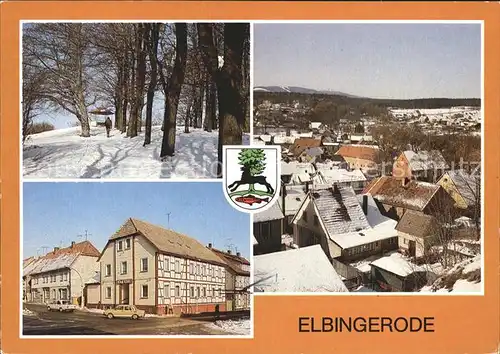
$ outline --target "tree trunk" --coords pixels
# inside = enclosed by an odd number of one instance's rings
[[[131,84],[130,75],[130,63],[131,59],[130,57],[130,53],[126,47],[125,49],[124,73],[124,78],[123,95],[124,99],[123,104],[123,116],[121,128],[121,132],[124,133],[127,131],[127,122],[128,124],[127,116],[127,112],[129,108],[129,99],[130,95],[129,88]],[[130,111],[129,116],[130,118]]]
[[[150,39],[146,42],[148,47],[149,57],[151,68],[151,79],[148,87],[147,98],[146,112],[145,133],[145,137],[144,146],[151,143],[152,119],[152,111],[155,92],[157,84],[157,64],[156,60],[158,48],[159,34],[159,24],[146,25],[149,27]]]
[[[138,38],[138,32],[135,28],[134,46],[131,52],[131,62],[130,73],[131,77],[129,89],[130,94],[129,98],[130,104],[130,113],[127,130],[127,137],[134,137],[133,132],[136,132],[137,116],[137,107],[138,103],[137,96],[137,78]]]
[[[189,133],[190,120],[191,110],[191,105],[189,102],[186,109],[185,122],[184,120],[185,127],[184,131],[185,133]]]
[[[121,125],[123,121],[123,92],[124,78],[122,58],[118,62],[118,77],[117,84],[115,90],[115,120],[114,125],[116,129],[121,130]]]
[[[168,89],[166,90],[164,121],[164,128],[160,158],[163,159],[167,156],[173,156],[175,152],[176,117],[182,85],[184,81],[187,53],[187,23],[175,23],[176,41],[176,51],[175,62],[171,77],[168,84]],[[162,80],[164,85],[166,85],[166,81]]]

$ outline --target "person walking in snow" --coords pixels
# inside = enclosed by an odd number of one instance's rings
[[[110,135],[110,131],[112,127],[112,122],[110,118],[108,116],[105,121],[105,124],[107,136],[109,139]]]

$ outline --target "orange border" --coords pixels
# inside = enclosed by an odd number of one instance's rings
[[[497,38],[500,31],[500,10],[497,3],[395,3],[241,2],[95,2],[5,2],[1,4],[1,107],[2,127],[1,131],[2,213],[2,275],[2,348],[5,353],[105,353],[109,352],[132,353],[157,352],[168,353],[312,353],[335,352],[358,353],[496,353],[499,349],[499,194],[498,169],[500,97],[500,49]],[[255,324],[254,339],[130,339],[123,340],[91,339],[46,340],[18,338],[19,322],[19,242],[19,120],[19,19],[104,19],[110,19],[355,19],[465,19],[484,20],[485,46],[485,226],[485,297],[441,296],[431,297],[407,296],[277,297],[255,297]],[[327,316],[436,316],[436,333],[298,333],[298,316]]]

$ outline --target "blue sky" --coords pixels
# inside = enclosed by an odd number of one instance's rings
[[[169,228],[195,238],[205,245],[212,242],[215,248],[226,249],[231,244],[246,257],[249,257],[250,237],[250,220],[248,215],[237,211],[228,204],[223,194],[221,182],[169,182],[147,183],[138,182],[102,183],[62,183],[50,183],[24,182],[23,227],[23,258],[41,253],[43,245],[50,251],[53,247],[70,245],[71,241],[82,242],[83,238],[76,236],[83,234],[88,230],[89,240],[101,251],[107,240],[130,216]],[[169,223],[167,212],[171,212]]]
[[[336,24],[282,24],[254,24],[254,82],[255,86],[275,85],[298,86],[316,89],[334,90],[361,96],[377,98],[396,98],[403,99],[436,97],[459,98],[481,98],[481,24],[356,24],[352,23]]]

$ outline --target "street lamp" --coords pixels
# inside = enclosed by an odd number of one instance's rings
[[[80,308],[83,308],[84,300],[84,283],[83,278],[79,272],[74,268],[70,266],[68,267],[70,270],[74,270],[77,273],[80,278],[81,282],[81,301]],[[71,297],[71,294],[70,295]]]

